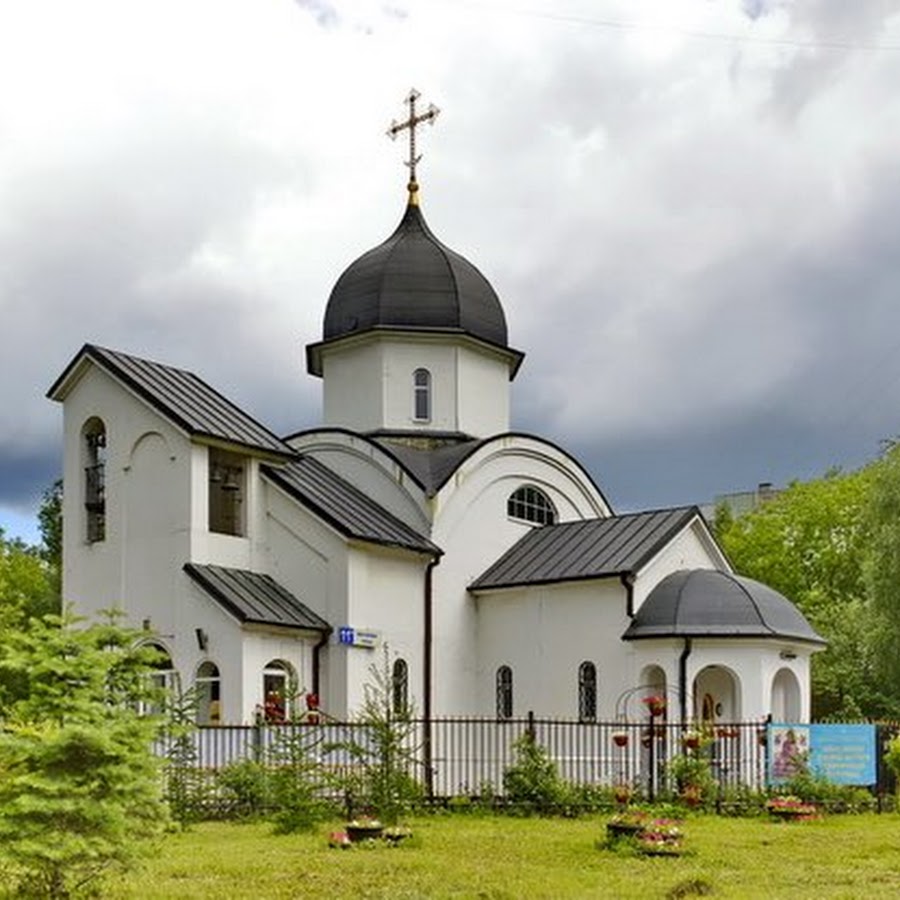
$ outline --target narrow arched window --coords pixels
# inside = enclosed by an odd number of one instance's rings
[[[513,713],[513,675],[512,670],[508,665],[504,665],[498,668],[496,675],[496,714],[498,719],[508,719],[512,717]]]
[[[543,491],[533,485],[524,485],[513,492],[508,498],[507,511],[509,517],[541,525],[555,524],[557,520],[557,512],[551,500]]]
[[[97,418],[92,418],[85,425],[82,432],[83,436],[84,480],[85,536],[87,542],[92,543],[104,541],[106,536],[106,513],[105,509],[106,491],[106,430],[103,422]]]
[[[408,687],[408,665],[404,659],[399,658],[394,661],[392,672],[392,703],[393,713],[400,718],[408,715],[409,708]]]
[[[416,421],[429,421],[431,417],[431,374],[427,369],[419,368],[413,374],[413,416]]]
[[[578,713],[580,721],[596,721],[597,715],[597,672],[595,664],[589,661],[585,661],[579,666],[578,675]]]
[[[199,665],[195,681],[196,705],[196,717],[198,725],[216,725],[221,723],[221,679],[219,670],[215,663],[207,660]]]

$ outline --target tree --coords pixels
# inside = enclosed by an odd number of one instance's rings
[[[51,486],[44,491],[41,505],[38,512],[38,522],[42,540],[40,551],[41,556],[48,566],[51,587],[56,604],[54,612],[61,612],[61,591],[62,547],[63,541],[62,520],[63,480],[58,478]]]
[[[814,656],[812,668],[813,712],[816,717],[884,715],[892,703],[880,688],[874,669],[873,642],[875,638],[876,620],[865,577],[871,529],[865,510],[880,462],[846,475],[834,469],[820,479],[804,483],[797,482],[753,512],[721,525],[718,536],[736,571],[766,583],[794,602],[829,643],[828,649]]]
[[[893,687],[891,693],[895,701],[894,712],[900,711],[900,655],[897,650],[900,633],[900,445],[890,441],[883,456],[873,468],[873,478],[864,512],[870,541],[869,552],[865,567],[865,577],[877,626],[875,633],[875,666],[879,683]]]
[[[17,627],[25,623],[29,618],[38,617],[58,610],[58,602],[50,565],[43,559],[39,550],[28,546],[19,539],[7,539],[0,528],[0,628]]]
[[[138,704],[152,696],[150,675],[154,651],[137,643],[137,633],[119,627],[112,621],[83,627],[69,614],[31,622],[28,628],[8,629],[0,636],[0,772],[0,870],[17,896],[68,897],[112,866],[128,864],[164,826],[166,818],[157,763],[151,748],[158,724],[154,718],[139,715]]]

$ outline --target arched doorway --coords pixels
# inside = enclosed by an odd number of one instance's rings
[[[719,665],[713,665],[703,668],[694,678],[693,699],[694,708],[703,722],[738,722],[741,716],[739,680],[730,669]]]
[[[770,709],[773,721],[778,722],[793,723],[801,721],[802,713],[801,691],[799,682],[794,672],[788,668],[782,668],[776,674],[772,683],[770,701]]]
[[[195,678],[197,725],[217,725],[221,723],[221,678],[219,670],[215,663],[207,660],[200,664]]]

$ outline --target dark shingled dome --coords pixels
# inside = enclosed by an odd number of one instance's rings
[[[781,594],[755,580],[715,570],[679,570],[664,578],[650,593],[632,620],[623,636],[625,640],[668,637],[776,637],[821,644],[825,642],[812,628],[796,607]]]
[[[468,261],[442,244],[429,229],[418,206],[410,204],[396,230],[388,239],[353,262],[341,276],[332,291],[325,313],[323,339],[327,341],[376,328],[393,328],[438,331],[460,331],[495,345],[507,347],[507,327],[500,301],[487,279]]]

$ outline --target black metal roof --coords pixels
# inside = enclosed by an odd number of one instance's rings
[[[132,356],[95,345],[86,344],[73,359],[48,392],[49,398],[60,399],[58,392],[75,368],[84,358],[88,358],[122,382],[159,412],[192,436],[210,438],[245,447],[279,457],[294,457],[294,451],[278,437],[191,372]]]
[[[374,438],[380,445],[386,449],[411,473],[429,496],[433,496],[466,458],[487,441],[480,439],[470,439],[433,448],[419,448],[387,439],[379,435]]]
[[[636,572],[694,519],[700,516],[698,508],[693,506],[576,521],[534,528],[470,585],[470,590],[482,590],[533,584],[549,583],[615,576]]]
[[[650,592],[623,635],[626,640],[668,637],[778,637],[818,644],[827,643],[813,629],[797,608],[785,597],[771,588],[755,580],[716,570],[696,569],[676,571],[667,576]]]
[[[262,471],[266,476],[347,537],[439,555],[441,550],[424,536],[383,508],[378,503],[315,459],[308,456],[302,456],[284,466],[275,467],[263,466]]]
[[[507,326],[502,306],[490,283],[474,265],[441,243],[429,229],[418,205],[409,204],[397,228],[388,239],[353,262],[340,277],[333,289],[326,308],[323,331],[325,341],[379,327],[416,328],[430,330],[458,330],[501,347],[507,348]]]
[[[311,610],[290,592],[268,575],[245,570],[192,563],[186,563],[183,567],[188,576],[204,589],[211,597],[242,623],[274,625],[321,632],[330,632],[331,628],[325,620]]]

